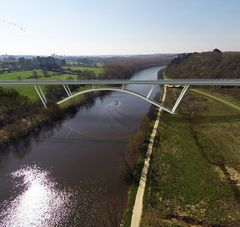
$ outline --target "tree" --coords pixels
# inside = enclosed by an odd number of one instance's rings
[[[43,76],[47,78],[51,76],[49,75],[48,71],[44,70],[43,71]]]
[[[38,79],[39,77],[39,76],[36,70],[34,70],[32,76],[33,78]]]

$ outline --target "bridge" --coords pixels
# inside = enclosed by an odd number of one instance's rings
[[[173,115],[185,94],[190,86],[240,86],[240,79],[179,79],[141,80],[119,80],[113,79],[109,80],[104,79],[100,80],[34,80],[11,80],[0,81],[0,86],[33,86],[45,108],[47,108],[47,104],[48,102],[44,93],[40,85],[59,85],[63,87],[68,97],[58,102],[60,104],[69,100],[79,95],[90,92],[103,91],[114,91],[126,93],[136,96]],[[162,103],[156,101],[151,99],[152,93],[156,86],[160,86],[162,85],[183,87],[181,92],[175,103],[171,109],[164,107]],[[146,96],[142,94],[130,90],[125,87],[129,84],[142,85],[151,85],[151,88]],[[77,93],[73,94],[68,85],[91,85],[91,88]],[[96,87],[96,85],[105,85],[106,87]],[[108,87],[110,85],[119,86],[117,87]]]

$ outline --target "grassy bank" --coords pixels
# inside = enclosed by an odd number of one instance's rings
[[[218,101],[194,92],[189,92],[180,107],[177,115],[170,115],[164,112],[158,131],[158,142],[154,151],[148,178],[147,188],[144,200],[144,209],[142,222],[142,226],[188,226],[192,225],[209,226],[240,226],[240,132],[240,112]],[[171,104],[178,91],[175,89],[168,97],[167,103]],[[218,95],[218,97],[227,98],[224,96]],[[227,101],[232,100],[228,96]]]

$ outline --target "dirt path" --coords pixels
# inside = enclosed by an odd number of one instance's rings
[[[146,184],[148,171],[154,142],[157,131],[157,130],[159,123],[162,110],[163,109],[159,109],[157,116],[152,132],[149,143],[145,161],[144,160],[144,165],[142,171],[138,189],[137,192],[135,200],[131,222],[131,227],[139,227],[140,225],[143,207],[143,200]],[[166,96],[166,91],[167,87],[165,85],[164,87],[164,91],[162,99],[162,104],[165,100]]]
[[[238,106],[232,103],[225,100],[219,98],[215,96],[205,92],[195,89],[190,89],[195,92],[206,96],[216,100],[225,104],[231,107],[240,111],[240,106]]]

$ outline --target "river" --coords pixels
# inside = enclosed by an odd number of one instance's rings
[[[101,98],[96,98],[92,106],[79,109],[77,113],[58,124],[53,128],[42,131],[37,138],[32,138],[19,147],[0,153],[0,226],[18,227],[37,226],[109,226],[118,226],[126,207],[129,184],[123,177],[127,167],[126,162],[128,141],[139,128],[141,119],[149,110],[150,104],[134,96],[118,92],[112,92]],[[163,67],[153,67],[135,73],[131,80],[157,79],[157,72]],[[148,93],[150,86],[138,85],[128,85],[127,88],[144,94]],[[153,96],[160,90],[156,87]]]

